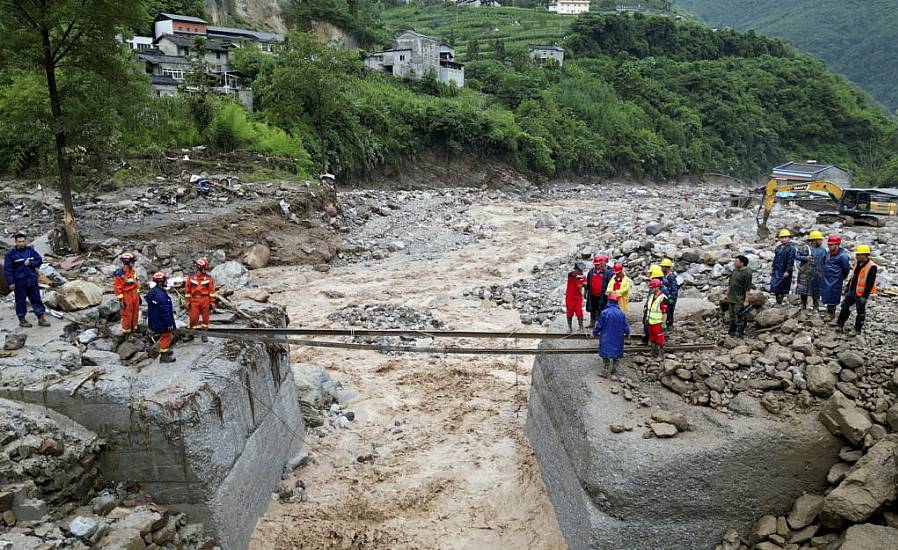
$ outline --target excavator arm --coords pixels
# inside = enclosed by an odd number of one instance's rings
[[[762,237],[768,237],[770,233],[767,227],[767,222],[777,198],[777,194],[783,192],[798,192],[821,191],[828,193],[833,200],[837,202],[840,201],[844,193],[843,189],[837,185],[831,182],[818,180],[809,182],[782,182],[772,178],[761,190],[765,193],[756,219],[758,227],[758,234]]]

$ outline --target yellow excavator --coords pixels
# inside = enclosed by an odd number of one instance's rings
[[[840,222],[847,226],[862,225],[881,227],[885,225],[885,221],[879,216],[898,216],[898,189],[882,188],[869,188],[865,189],[851,188],[843,188],[833,182],[819,180],[807,182],[771,179],[765,186],[758,190],[765,193],[757,214],[758,233],[759,237],[768,237],[771,233],[766,225],[779,193],[826,192],[837,205],[837,212],[827,212],[818,214],[818,221],[822,223]]]

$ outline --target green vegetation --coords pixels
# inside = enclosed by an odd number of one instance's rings
[[[677,4],[699,15],[713,24],[729,25],[739,29],[753,29],[764,34],[785,39],[799,49],[823,60],[830,66],[864,88],[878,100],[893,110],[898,108],[898,51],[894,43],[895,29],[898,25],[898,12],[894,0],[847,0],[831,1],[809,0],[676,0]]]
[[[848,81],[776,39],[727,30],[718,32],[698,24],[659,16],[588,14],[575,19],[522,8],[455,8],[442,5],[400,6],[386,9],[380,18],[372,3],[328,0],[303,7],[337,20],[349,12],[348,26],[370,18],[373,45],[400,28],[410,27],[456,45],[467,62],[465,89],[444,86],[430,74],[418,81],[404,81],[365,70],[359,53],[327,47],[306,33],[292,32],[274,57],[251,47],[238,50],[237,68],[254,81],[256,114],[195,85],[202,93],[171,98],[152,98],[144,76],[136,71],[108,112],[84,126],[91,134],[78,141],[87,158],[102,158],[118,146],[150,160],[164,149],[204,144],[224,154],[241,148],[290,161],[301,176],[325,169],[341,175],[367,175],[385,165],[395,165],[427,149],[505,160],[540,179],[572,174],[668,178],[710,172],[759,177],[784,160],[818,159],[852,168],[860,182],[888,183],[898,174],[898,125]],[[0,70],[0,115],[12,124],[0,127],[0,169],[39,170],[47,168],[52,136],[36,73]],[[528,58],[527,43],[560,43],[566,50],[565,66],[537,66]],[[41,121],[27,133],[29,116]]]

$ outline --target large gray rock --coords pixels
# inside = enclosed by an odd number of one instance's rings
[[[247,268],[251,270],[256,269],[260,269],[266,267],[269,263],[271,254],[270,249],[265,243],[257,243],[250,248],[242,257],[242,261]]]
[[[337,385],[322,367],[308,363],[299,363],[292,366],[295,381],[297,389],[297,396],[300,402],[307,403],[318,409],[328,408],[331,404],[337,402]]]
[[[826,474],[835,461],[842,441],[828,433],[813,416],[797,416],[787,424],[761,413],[761,417],[730,417],[710,409],[687,406],[678,396],[652,383],[640,387],[656,408],[687,414],[692,428],[673,439],[644,439],[639,431],[614,434],[607,427],[613,422],[630,425],[645,421],[646,411],[609,391],[610,382],[597,376],[595,355],[538,356],[533,369],[527,433],[533,447],[558,520],[569,547],[574,550],[625,548],[629,550],[710,548],[727,527],[737,527],[746,537],[760,510],[782,513],[789,510],[795,498],[806,492],[821,492]],[[569,347],[570,343],[544,341],[540,348]]]
[[[763,328],[776,326],[785,322],[787,315],[786,310],[779,308],[770,308],[768,309],[764,309],[756,315],[755,320],[758,325]]]
[[[839,486],[829,493],[824,500],[824,511],[847,519],[855,523],[865,521],[886,504],[893,501],[898,495],[898,464],[896,464],[896,450],[898,450],[898,433],[887,436],[872,447],[864,457],[859,460]]]
[[[227,288],[235,290],[247,286],[251,279],[247,269],[244,265],[236,261],[228,261],[217,266],[212,270],[211,274],[215,280],[216,288]]]
[[[74,311],[88,308],[100,304],[103,296],[103,290],[98,286],[85,280],[75,280],[64,285],[57,290],[57,301],[60,308],[64,311]]]
[[[836,377],[826,365],[809,365],[806,372],[807,382],[809,391],[813,394],[822,397],[829,397],[835,392],[835,385],[837,381]]]
[[[827,401],[819,414],[820,421],[834,435],[842,435],[854,444],[859,444],[867,433],[872,427],[872,423],[867,412],[859,407],[850,399],[840,392],[836,392]]]
[[[822,496],[811,494],[805,494],[798,498],[795,502],[787,520],[790,527],[795,530],[801,529],[813,523],[822,511],[824,499]]]
[[[844,534],[842,544],[839,550],[891,550],[898,549],[898,530],[891,527],[871,524],[860,524],[849,527]]]

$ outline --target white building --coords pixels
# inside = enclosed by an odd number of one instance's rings
[[[409,30],[396,35],[394,49],[374,52],[365,58],[366,68],[402,78],[421,79],[431,74],[443,83],[464,87],[464,65],[456,62],[455,49],[425,35]]]
[[[590,7],[590,0],[557,0],[556,6],[557,8],[557,13],[561,15],[577,15],[588,12]]]

